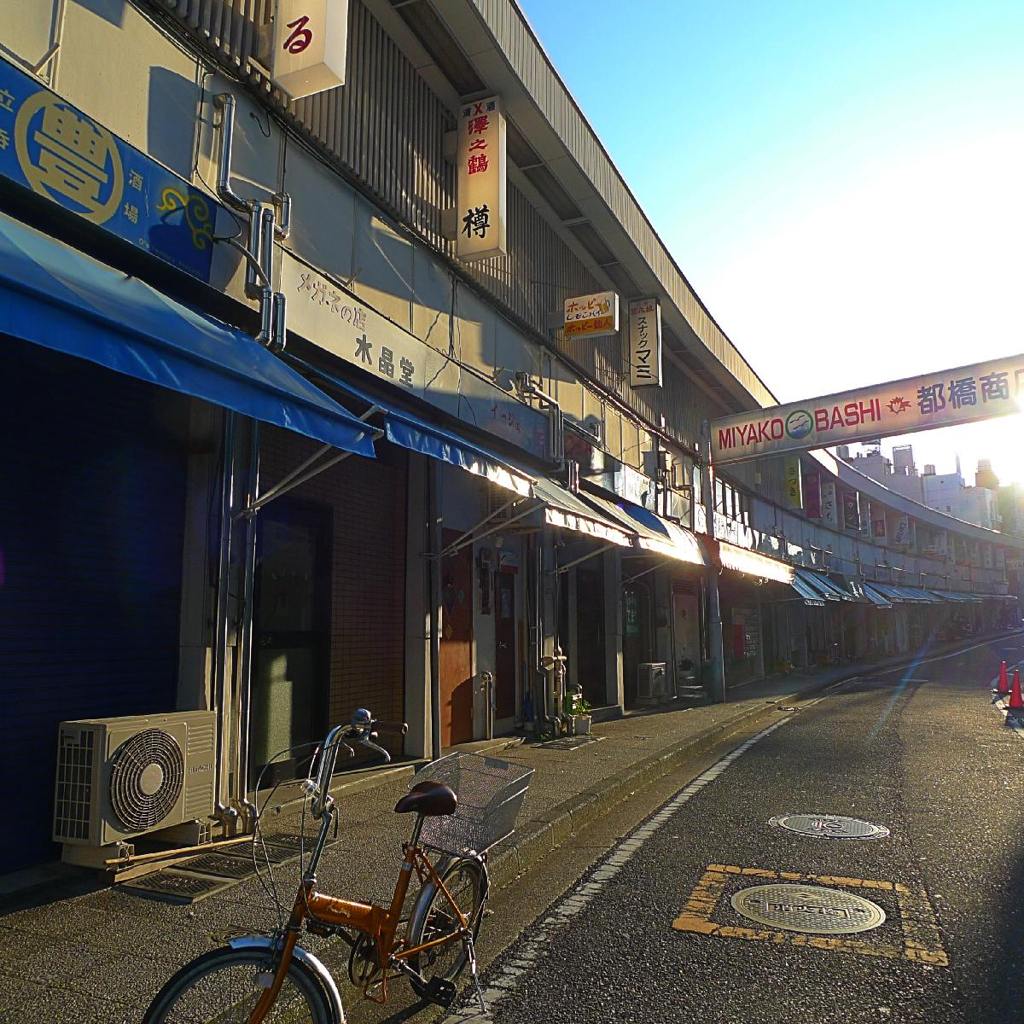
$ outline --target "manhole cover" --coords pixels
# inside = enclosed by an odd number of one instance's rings
[[[874,839],[887,837],[891,834],[888,828],[854,818],[832,815],[802,814],[786,814],[770,818],[768,823],[807,837],[830,839]]]
[[[873,929],[884,923],[886,917],[883,909],[870,901],[844,891],[815,886],[788,884],[772,884],[747,888],[736,893],[731,899],[732,908],[743,916],[758,923],[797,932],[828,935],[853,934]]]

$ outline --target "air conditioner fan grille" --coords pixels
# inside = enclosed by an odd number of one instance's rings
[[[172,735],[160,729],[150,728],[135,734],[118,747],[111,760],[110,785],[109,793],[111,808],[126,832],[143,831],[155,827],[168,815],[180,797],[184,782],[184,756],[178,743]]]

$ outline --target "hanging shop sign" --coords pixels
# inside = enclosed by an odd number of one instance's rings
[[[894,539],[894,543],[898,545],[905,545],[910,543],[910,521],[908,516],[899,516],[896,522],[896,527]]]
[[[365,372],[424,401],[473,426],[508,441],[543,460],[549,458],[549,420],[544,413],[529,406],[424,342],[375,310],[341,286],[283,250],[281,270],[282,289],[288,301],[289,329]]]
[[[1018,412],[1020,399],[1024,397],[1024,354],[953,369],[722,418],[712,422],[712,456],[717,465],[789,451],[802,451],[967,423]]]
[[[821,485],[821,518],[824,523],[833,527],[838,526],[838,511],[836,485],[833,481],[824,481]]]
[[[871,534],[873,538],[885,540],[887,534],[884,507],[876,508],[873,504],[871,507],[872,516],[871,523]]]
[[[822,510],[821,481],[821,474],[817,471],[810,471],[803,474],[802,488],[805,515],[809,518],[821,518]]]
[[[854,490],[844,490],[842,495],[843,525],[846,530],[859,532],[861,527],[860,516],[859,493]]]
[[[323,92],[344,84],[346,72],[348,25],[348,0],[278,0],[273,26],[271,70],[273,82],[293,99]]]
[[[565,336],[591,338],[615,335],[619,333],[619,298],[617,294],[609,291],[565,299],[564,308],[563,327]]]
[[[27,189],[205,282],[209,282],[216,220],[222,207],[187,182],[109,132],[105,127],[41,85],[39,81],[0,59],[0,178]]]
[[[800,458],[785,458],[784,475],[784,488],[786,507],[793,509],[801,509],[803,505],[803,494]]]
[[[630,301],[628,306],[629,326],[629,359],[631,387],[662,387],[662,339],[660,302],[656,297]]]
[[[507,187],[506,128],[500,97],[494,96],[486,99],[465,103],[461,106],[457,132],[457,230],[456,253],[461,259],[473,260],[502,255],[507,252],[506,227]]]

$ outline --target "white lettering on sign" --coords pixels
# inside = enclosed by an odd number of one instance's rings
[[[279,0],[273,26],[272,76],[276,85],[294,99],[328,90],[344,84],[346,71],[348,23],[348,0]]]
[[[727,416],[712,422],[712,460],[721,464],[785,452],[806,450],[909,433],[986,419],[1018,412],[1024,393],[1024,354],[789,404]]]
[[[633,300],[629,304],[629,346],[630,386],[635,387],[662,387],[662,339],[660,301],[655,298]]]
[[[506,125],[499,96],[464,104],[460,110],[457,151],[457,190],[458,214],[456,252],[463,259],[482,259],[504,254],[507,250],[506,230],[507,180],[506,151]]]

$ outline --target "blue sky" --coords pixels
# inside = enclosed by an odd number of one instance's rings
[[[732,0],[636,0],[628,5],[601,0],[520,0],[543,45],[669,249],[711,312],[782,402],[1024,351],[1024,56],[1024,2],[736,2]],[[1004,479],[1024,479],[1021,417],[908,437],[919,460],[950,470],[957,452],[972,475],[977,458],[989,456]]]

